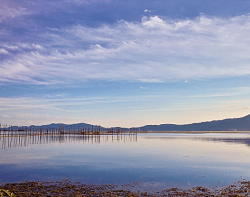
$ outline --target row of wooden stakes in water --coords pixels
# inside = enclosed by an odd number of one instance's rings
[[[0,135],[0,145],[2,149],[8,148],[19,147],[25,147],[34,144],[40,144],[61,143],[86,143],[86,142],[94,144],[98,144],[102,142],[106,142],[111,141],[112,143],[115,142],[125,142],[123,143],[130,142],[137,142],[137,135],[128,135],[124,134],[118,135],[117,134],[111,135],[77,135],[66,134],[62,135]]]
[[[38,127],[10,126],[8,128],[6,124],[6,126],[2,128],[0,123],[0,135],[52,135],[71,134],[89,135],[114,134],[127,134],[131,135],[132,134],[136,134],[140,130],[136,129],[130,129],[125,131],[125,130],[118,128],[117,129],[111,128],[102,128],[99,126],[92,126],[92,128],[87,127],[83,128],[69,128],[71,127],[66,128],[62,127],[58,128],[48,128],[42,127],[38,128]]]

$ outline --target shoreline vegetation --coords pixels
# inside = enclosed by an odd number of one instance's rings
[[[167,196],[171,197],[182,196],[194,197],[199,196],[211,196],[215,197],[224,196],[232,197],[241,196],[250,196],[250,181],[239,181],[233,184],[221,187],[210,188],[199,186],[187,189],[176,188],[176,187],[166,189],[159,191],[150,192],[142,191],[137,190],[136,183],[130,185],[131,190],[123,186],[118,186],[110,184],[106,185],[90,184],[83,184],[79,182],[72,182],[68,180],[63,180],[61,181],[46,182],[44,181],[24,181],[13,183],[1,183],[0,188],[2,191],[4,190],[14,194],[14,196],[19,197],[62,197],[66,196],[79,197],[116,197],[120,196],[135,197],[154,197]],[[3,196],[11,196],[6,193],[2,192]]]

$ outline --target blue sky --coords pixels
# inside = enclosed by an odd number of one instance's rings
[[[130,0],[29,0],[0,0],[0,124],[21,125],[59,123],[77,123],[82,122],[110,127],[115,126],[131,127],[152,124],[172,123],[181,124],[229,118],[241,117],[250,114],[250,57],[250,2],[246,0]]]

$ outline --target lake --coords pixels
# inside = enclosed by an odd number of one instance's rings
[[[171,187],[178,187],[185,188],[195,186],[204,186],[209,187],[227,185],[239,180],[250,180],[250,133],[205,133],[197,134],[153,133],[143,134],[139,133],[136,135],[105,135],[83,136],[79,135],[45,136],[7,137],[0,137],[0,179],[4,182],[14,182],[24,180],[43,180],[47,181],[54,180],[70,179],[72,181],[79,181],[83,183],[106,184],[115,184],[120,185],[135,182],[142,186],[158,188]]]

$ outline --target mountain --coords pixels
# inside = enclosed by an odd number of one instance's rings
[[[38,129],[42,128],[45,129],[49,129],[53,128],[54,129],[58,129],[62,127],[63,128],[66,130],[72,130],[83,129],[83,128],[85,129],[92,130],[92,128],[94,129],[99,128],[103,130],[104,129],[106,128],[97,125],[93,125],[85,123],[70,124],[66,124],[58,123],[59,124],[51,123],[53,124],[39,126],[31,125],[30,128]]]
[[[141,127],[137,128],[141,130],[152,131],[220,131],[239,130],[249,130],[250,132],[250,115],[247,115],[247,116],[240,118],[227,119],[221,120],[217,120],[206,122],[196,123],[181,125],[170,124],[152,125],[148,125]]]
[[[55,129],[64,128],[66,130],[72,130],[85,129],[90,130],[94,129],[94,130],[98,129],[103,130],[107,128],[105,128],[97,125],[93,125],[85,123],[69,124],[55,123],[54,123],[47,125],[43,125],[39,126],[33,125],[26,127],[32,130],[38,130],[42,128],[43,129]],[[8,127],[2,127],[3,129],[5,128],[9,129],[10,128],[14,130],[21,129],[25,129],[25,127],[23,126],[10,126]]]
[[[108,128],[118,131],[126,131],[130,130],[135,131],[135,130],[140,131],[219,131],[242,130],[246,130],[250,131],[250,115],[240,118],[236,118],[220,120],[209,121],[207,122],[196,123],[180,125],[172,124],[148,125],[140,127],[126,128],[116,127]],[[106,130],[107,128],[95,125],[93,125],[85,123],[71,124],[72,125],[58,123],[58,124],[53,123],[53,124],[38,126],[32,125],[28,127],[32,129],[39,130],[40,128],[47,129],[58,129],[62,127],[66,130],[74,130],[81,129],[94,130],[98,129],[102,130]],[[16,125],[11,127],[13,129],[17,129]],[[24,127],[19,127],[17,128],[21,129]]]

